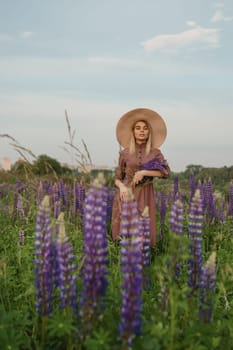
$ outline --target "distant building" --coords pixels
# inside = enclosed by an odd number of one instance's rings
[[[12,162],[11,164],[11,159],[6,157],[4,157],[3,159],[2,157],[1,164],[1,168],[6,171],[9,171],[11,168]]]

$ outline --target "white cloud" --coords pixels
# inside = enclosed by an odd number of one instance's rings
[[[196,22],[191,20],[187,21],[186,20],[186,24],[189,26],[194,27],[196,26]]]
[[[213,7],[215,8],[215,11],[211,19],[211,22],[216,23],[216,22],[227,21],[231,21],[233,20],[233,16],[224,16],[223,12],[224,4],[225,3],[219,2],[217,3],[215,3]]]
[[[147,40],[142,43],[144,48],[147,52],[151,52],[157,50],[176,50],[181,48],[190,47],[197,47],[205,45],[207,47],[219,47],[219,34],[220,30],[215,28],[205,28],[198,26],[176,34],[165,34],[159,35]]]
[[[211,19],[211,22],[216,23],[216,22],[225,21],[231,21],[233,20],[233,16],[224,16],[224,15],[221,9],[217,9]]]
[[[31,31],[24,31],[19,34],[20,36],[20,38],[25,39],[31,38],[33,36],[33,32]]]

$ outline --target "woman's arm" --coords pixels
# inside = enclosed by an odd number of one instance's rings
[[[119,157],[118,166],[115,176],[114,181],[115,186],[119,189],[120,199],[123,201],[127,201],[128,199],[128,197],[129,189],[124,185],[123,180],[125,176],[125,168],[126,166],[125,161],[123,156],[123,152],[121,152]]]
[[[159,170],[138,170],[134,175],[133,180],[132,182],[134,186],[138,184],[142,180],[144,176],[154,177],[163,178],[164,176],[164,174]]]

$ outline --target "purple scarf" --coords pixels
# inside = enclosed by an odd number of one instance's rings
[[[165,160],[162,161],[155,157],[153,158],[144,164],[141,165],[139,169],[142,170],[158,170],[162,172],[163,173],[165,172],[167,168],[167,164]],[[142,184],[150,182],[154,179],[153,178],[152,176],[144,176],[142,180],[141,179],[140,184]]]

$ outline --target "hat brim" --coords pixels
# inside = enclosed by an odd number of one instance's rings
[[[166,125],[162,117],[156,112],[150,109],[144,108],[138,108],[130,111],[124,114],[119,120],[116,129],[116,133],[117,139],[120,145],[124,148],[129,147],[132,130],[133,126],[136,122],[140,120],[144,120],[150,124],[152,132],[151,138],[152,144],[152,148],[157,148],[162,145],[166,138],[167,134],[167,130]]]

